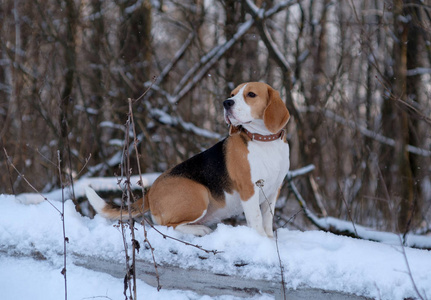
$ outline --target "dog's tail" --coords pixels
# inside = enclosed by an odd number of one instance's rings
[[[104,217],[108,219],[115,220],[127,220],[129,217],[129,215],[127,207],[121,209],[121,207],[105,202],[91,187],[87,186],[85,189],[86,195],[90,203],[97,213]],[[131,204],[131,210],[132,218],[140,216],[144,213],[149,210],[148,197],[148,193],[143,197]]]

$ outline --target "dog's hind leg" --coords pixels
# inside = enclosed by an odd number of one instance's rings
[[[198,182],[182,177],[177,177],[169,176],[162,178],[152,186],[149,192],[149,204],[151,212],[157,224],[167,226],[171,226],[179,232],[201,236],[212,232],[209,228],[203,225],[196,224],[206,216],[209,204],[210,195],[208,189]]]

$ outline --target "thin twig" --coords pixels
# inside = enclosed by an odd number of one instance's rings
[[[126,281],[128,284],[129,292],[132,299],[137,299],[136,282],[136,268],[135,259],[136,249],[134,229],[134,221],[132,217],[131,208],[131,201],[132,193],[130,183],[131,168],[130,161],[129,144],[128,142],[130,138],[129,133],[130,133],[131,115],[129,111],[126,124],[125,137],[125,145],[123,158],[122,165],[126,170],[122,175],[126,177],[124,194],[126,198],[129,217],[129,228],[131,232],[132,240],[132,263],[130,267],[129,262],[130,258],[127,252],[127,242],[125,237],[124,230],[122,230],[123,234],[123,241],[126,253],[126,261],[127,273],[125,279],[125,288],[124,292],[126,296]],[[124,224],[121,224],[122,228],[124,228]],[[131,102],[130,97],[128,102]]]
[[[144,229],[144,243],[145,241],[148,245],[150,249],[152,257],[154,268],[156,273],[157,289],[159,292],[162,287],[160,283],[160,276],[158,271],[158,267],[156,261],[154,253],[154,249],[151,244],[149,240],[147,235],[147,231],[145,225],[145,221],[141,222],[141,223]]]
[[[85,163],[82,167],[80,171],[79,171],[75,177],[76,178],[81,174],[88,164],[92,156],[91,152],[88,157],[88,158],[85,159]]]
[[[125,161],[127,168],[126,178],[127,200],[128,212],[129,216],[130,228],[132,240],[132,261],[131,272],[133,276],[133,291],[134,299],[137,300],[136,279],[136,258],[137,242],[135,238],[134,225],[134,221],[132,215],[132,205],[131,198],[133,194],[131,187],[130,177],[131,175],[130,154],[127,148],[126,154]],[[130,127],[132,123],[132,113],[131,109],[132,105],[132,101],[129,97],[128,101],[129,103],[129,111],[127,123],[126,128],[126,145],[130,137],[129,138]]]
[[[24,175],[20,173],[20,172],[13,163],[9,156],[8,156],[7,152],[5,148],[3,148],[6,158],[9,164],[28,185],[38,194],[46,201],[61,215],[62,215],[62,212],[55,206],[42,194],[26,179]]]
[[[5,153],[5,162],[7,163],[5,163],[7,170],[8,174],[11,187],[12,193],[13,194],[15,195],[14,185],[13,184],[12,175],[10,171],[8,159],[7,155]],[[2,138],[0,141],[2,145],[4,144]],[[4,147],[1,148],[5,149]]]
[[[283,219],[284,223],[284,224],[278,227],[285,228],[286,225],[292,222],[296,217],[296,216],[302,212],[304,211],[302,209],[298,209],[297,211],[286,220],[287,219]]]
[[[157,79],[157,76],[154,76],[152,79],[151,83],[147,88],[137,99],[133,100],[133,104],[134,103],[138,101],[144,97],[145,97],[145,96],[151,89],[153,85]],[[129,104],[129,113],[131,112],[130,109],[131,108]],[[128,99],[129,103],[131,100],[129,97]]]
[[[60,150],[57,150],[58,162],[57,166],[58,168],[60,182],[62,193],[62,208],[61,217],[63,233],[63,260],[64,265],[62,270],[61,273],[64,277],[65,285],[65,300],[67,300],[67,268],[66,270],[67,262],[67,243],[69,242],[68,237],[66,237],[65,223],[64,212],[64,205],[65,201],[64,192],[64,188],[62,179],[61,164],[61,159]]]
[[[341,186],[339,182],[338,184],[340,191],[341,197],[346,207],[347,213],[349,218],[351,222],[356,236],[359,236],[357,230],[356,231],[356,226],[353,219],[351,214],[351,210],[344,196],[344,194],[341,188]]]
[[[143,221],[144,221],[153,229],[158,233],[165,239],[171,239],[175,241],[179,242],[185,245],[194,247],[209,254],[211,253],[215,255],[219,253],[223,253],[223,251],[213,250],[208,250],[199,245],[193,244],[187,242],[173,237],[163,233],[156,228],[147,218],[143,217]],[[141,224],[143,223],[142,221]]]

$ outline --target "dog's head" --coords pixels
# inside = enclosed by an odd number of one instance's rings
[[[249,127],[253,130],[257,130],[265,133],[265,131],[272,133],[276,133],[285,127],[290,117],[290,115],[278,92],[268,85],[260,82],[251,82],[241,84],[232,91],[230,97],[223,102],[224,110],[224,116],[225,120],[230,126],[230,134],[237,132],[239,126]]]

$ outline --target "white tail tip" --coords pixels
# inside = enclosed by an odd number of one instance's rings
[[[93,208],[97,211],[96,212],[102,215],[104,215],[104,213],[103,211],[106,206],[106,202],[95,192],[96,191],[89,186],[86,186],[85,188],[85,192],[88,199]]]

